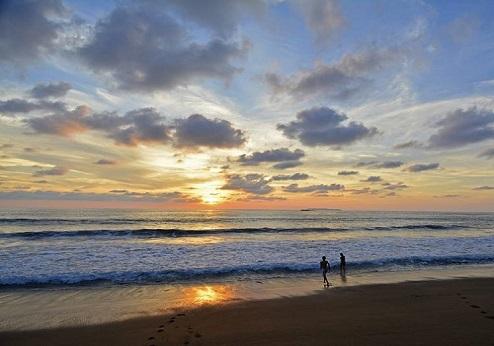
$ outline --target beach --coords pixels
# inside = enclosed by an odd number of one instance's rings
[[[352,345],[492,345],[494,341],[494,278],[472,278],[462,279],[425,281],[329,288],[310,295],[223,304],[207,304],[194,309],[181,309],[171,313],[97,325],[69,327],[30,331],[4,332],[0,334],[1,345],[206,345],[319,345],[323,344]]]

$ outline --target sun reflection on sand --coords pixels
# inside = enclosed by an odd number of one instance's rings
[[[185,294],[185,298],[187,302],[191,305],[214,304],[218,304],[233,299],[234,295],[233,290],[230,286],[217,284],[219,285],[210,285],[199,287],[194,287],[186,290]]]

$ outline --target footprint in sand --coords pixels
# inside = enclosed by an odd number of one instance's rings
[[[197,332],[193,335],[197,338],[199,338],[203,336],[199,333]]]
[[[481,308],[477,305],[472,305],[474,304],[470,305],[470,307],[477,309]]]
[[[151,336],[151,337],[148,338],[148,340],[154,340],[155,338]]]

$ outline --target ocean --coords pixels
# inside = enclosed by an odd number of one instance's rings
[[[338,267],[340,251],[346,255],[348,273],[361,273],[399,271],[412,271],[420,268],[486,264],[494,264],[494,213],[370,212],[327,210],[292,211],[226,210],[194,211],[132,210],[68,210],[2,209],[0,215],[0,287],[11,288],[22,287],[116,285],[163,283],[167,284],[236,278],[244,280],[251,278],[285,278],[297,273],[318,273],[320,257],[325,254],[334,270]]]

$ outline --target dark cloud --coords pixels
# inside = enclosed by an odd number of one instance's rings
[[[271,193],[275,189],[269,185],[269,181],[264,175],[260,174],[250,174],[244,175],[234,174],[227,176],[227,183],[220,189],[231,190],[238,190],[257,195],[263,195]]]
[[[419,148],[423,147],[423,144],[415,140],[412,140],[410,141],[398,144],[393,147],[395,149],[400,149],[415,148]]]
[[[26,120],[33,130],[39,133],[67,136],[77,133],[89,130],[97,130],[106,132],[110,138],[114,139],[117,144],[132,146],[136,146],[140,143],[168,143],[170,140],[170,127],[162,124],[163,117],[152,108],[143,108],[128,112],[123,116],[119,116],[114,113],[101,113],[93,114],[90,108],[86,106],[79,106],[75,110]]]
[[[338,175],[343,176],[357,175],[360,173],[357,171],[349,171],[343,170],[345,171],[340,171],[339,170]]]
[[[379,176],[369,176],[367,179],[363,180],[360,181],[365,182],[370,182],[372,183],[377,182],[381,182],[382,180],[383,179]]]
[[[494,158],[494,148],[490,148],[485,150],[478,155],[478,157],[485,157],[486,159],[490,159]]]
[[[383,161],[385,162],[378,163],[373,166],[373,167],[378,168],[397,168],[403,165],[405,163],[401,161]]]
[[[233,128],[230,122],[218,119],[210,120],[201,115],[196,114],[184,119],[178,119],[173,124],[167,124],[164,117],[153,108],[143,108],[130,111],[121,116],[114,112],[93,113],[88,106],[79,106],[73,110],[56,113],[42,117],[32,118],[25,120],[33,130],[39,133],[63,136],[67,137],[74,134],[90,130],[101,131],[118,144],[130,146],[134,146],[143,143],[171,144],[172,142],[179,148],[197,148],[201,147],[218,148],[230,148],[242,145],[245,141],[244,133],[240,130]]]
[[[195,114],[184,119],[176,120],[175,143],[177,147],[186,148],[208,147],[211,148],[229,148],[238,147],[244,144],[246,139],[243,131],[234,128],[231,123],[225,120],[216,119],[210,120],[199,114]]]
[[[373,83],[371,75],[400,60],[404,57],[404,52],[399,49],[392,49],[372,49],[352,54],[347,54],[340,60],[331,64],[319,63],[312,69],[299,72],[286,78],[280,77],[279,75],[271,73],[266,74],[266,81],[274,93],[279,94],[287,94],[297,98],[318,95],[335,99],[347,99],[357,95],[370,87]]]
[[[190,42],[188,34],[182,26],[164,12],[161,6],[150,6],[145,2],[136,2],[128,6],[121,5],[116,8],[105,18],[97,22],[94,29],[94,35],[88,43],[78,49],[77,53],[83,62],[96,73],[111,76],[117,83],[120,88],[143,92],[159,90],[169,90],[179,86],[185,86],[197,80],[207,79],[211,78],[229,81],[240,69],[232,65],[231,61],[237,58],[245,56],[250,44],[246,42],[242,43],[225,41],[220,39],[215,39],[202,43]]]
[[[473,107],[466,110],[458,109],[450,113],[437,123],[438,131],[429,138],[429,146],[433,148],[451,148],[458,147],[490,139],[494,139],[494,112]]]
[[[65,111],[41,117],[27,119],[26,122],[35,132],[39,133],[64,136],[69,136],[73,134],[87,130],[88,126],[84,123],[85,117],[91,113],[91,109],[86,106],[80,106],[71,111]]]
[[[282,131],[285,136],[292,139],[298,139],[302,143],[309,146],[317,146],[321,145],[328,146],[338,146],[347,145],[361,139],[374,136],[377,132],[376,127],[366,128],[363,124],[351,121],[346,124],[343,123],[349,118],[345,115],[327,107],[317,107],[299,112],[296,117],[298,119],[287,124],[278,124],[277,128]]]
[[[297,161],[306,155],[303,150],[297,149],[293,151],[287,148],[280,148],[278,149],[274,149],[268,150],[261,152],[255,152],[249,155],[244,154],[239,157],[238,160],[242,165],[249,166],[254,166],[259,164],[263,162],[272,162],[293,161]]]
[[[114,139],[117,144],[121,144],[129,146],[136,146],[142,143],[150,143],[167,144],[171,140],[170,133],[170,127],[162,123],[163,119],[159,113],[152,108],[144,108],[131,111],[126,113],[122,120],[126,122],[124,126],[110,131],[110,137]]]
[[[282,191],[293,193],[310,193],[323,194],[327,193],[331,191],[340,191],[345,189],[344,185],[338,184],[334,184],[328,185],[324,184],[312,185],[301,187],[297,184],[295,183],[284,187]]]
[[[95,164],[100,165],[113,165],[117,164],[117,162],[113,160],[105,159],[101,159],[97,161],[96,160]]]
[[[66,110],[66,104],[62,102],[58,102],[44,101],[33,102],[28,100],[15,98],[3,101],[0,101],[0,113],[4,114],[9,115],[20,113],[28,113],[34,111],[49,111],[58,112]]]
[[[39,58],[54,47],[61,26],[60,21],[67,13],[61,0],[45,0],[41,1],[23,0],[2,0],[0,4],[0,62],[6,62],[18,65],[32,62]]]
[[[12,148],[14,145],[9,143],[5,143],[5,144],[0,145],[0,149]]]
[[[249,15],[258,16],[263,12],[266,6],[266,2],[262,0],[210,0],[206,1],[186,0],[169,0],[165,2],[173,7],[185,18],[193,21],[206,28],[210,29],[220,36],[225,38],[231,36],[236,30],[238,23],[244,16]]]
[[[33,175],[37,177],[46,176],[59,176],[64,175],[69,171],[67,168],[59,166],[56,166],[56,167],[44,170],[40,170],[35,172]]]
[[[23,148],[23,151],[26,152],[32,153],[36,151],[36,149],[31,147],[27,147]]]
[[[52,98],[56,98],[65,96],[67,92],[71,89],[71,85],[66,82],[60,82],[56,83],[50,83],[46,84],[42,83],[38,84],[31,89],[30,93],[32,97],[40,99],[54,97]]]
[[[304,173],[293,173],[295,174],[287,175],[278,175],[271,177],[271,180],[277,181],[296,180],[305,180],[309,178],[309,175]]]
[[[275,170],[276,169],[282,170],[296,167],[303,165],[303,162],[299,161],[286,161],[278,163],[277,163],[272,166]]]
[[[419,172],[424,171],[437,169],[439,167],[439,163],[429,163],[425,164],[416,164],[409,166],[406,170],[410,172]]]
[[[478,191],[487,190],[494,190],[494,186],[478,186],[480,187],[476,187],[471,190],[480,190]]]
[[[383,183],[384,189],[389,190],[400,190],[409,188],[409,186],[401,182],[397,182],[399,183]]]

